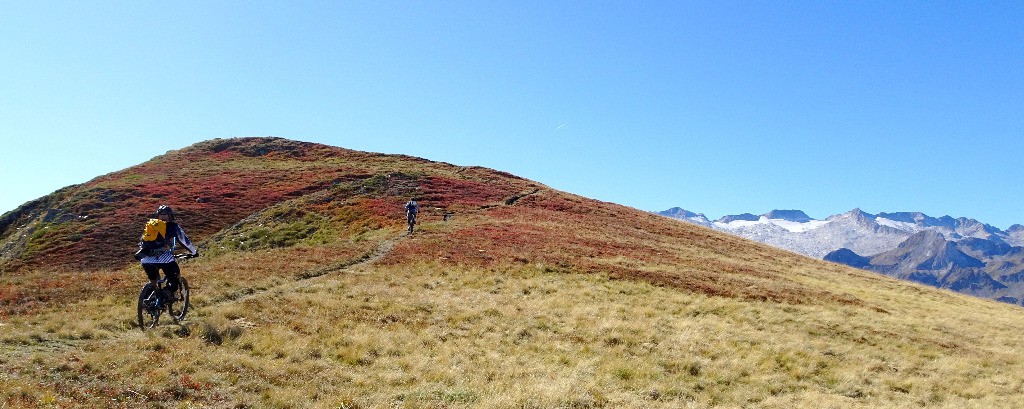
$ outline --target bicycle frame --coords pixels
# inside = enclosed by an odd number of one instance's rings
[[[179,307],[175,310],[174,305],[178,300],[162,300],[162,294],[168,279],[166,275],[155,282],[149,282],[145,283],[140,292],[137,307],[137,320],[141,329],[154,328],[159,322],[159,318],[165,310],[177,322],[183,321],[190,308],[190,290],[188,281],[184,276],[179,276],[180,284],[177,291],[181,298]],[[190,258],[179,254],[176,258]]]

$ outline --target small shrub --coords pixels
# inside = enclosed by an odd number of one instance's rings
[[[222,335],[230,340],[234,340],[239,338],[243,334],[244,330],[241,326],[231,325],[225,328]]]
[[[221,345],[223,341],[223,335],[219,332],[215,326],[208,322],[203,324],[203,327],[201,333],[201,338],[209,344],[217,345]]]
[[[613,370],[612,374],[618,379],[625,381],[631,380],[636,376],[632,369],[623,367]]]

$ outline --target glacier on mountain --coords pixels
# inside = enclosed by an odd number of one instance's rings
[[[1024,225],[1015,225],[1004,231],[970,218],[931,217],[919,212],[880,213],[872,214],[856,209],[821,220],[811,218],[799,210],[776,210],[757,216],[749,213],[726,216],[710,223],[706,216],[677,208],[670,214],[661,214],[698,224],[806,255],[929,285],[1018,305],[1024,305],[1024,236]]]
[[[732,215],[726,216],[712,222],[704,215],[676,207],[659,214],[727,232],[820,259],[832,251],[844,248],[850,249],[860,255],[872,255],[891,250],[912,235],[922,231],[936,231],[953,242],[974,237],[1019,246],[1024,242],[1024,226],[1016,225],[1006,232],[972,219],[946,216],[936,218],[917,212],[881,213],[875,215],[856,209],[824,219],[815,219],[798,210],[776,210],[757,216],[752,214]]]

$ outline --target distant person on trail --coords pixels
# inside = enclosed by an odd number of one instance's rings
[[[413,230],[414,226],[416,222],[416,216],[420,207],[413,197],[405,206],[405,208],[410,234]]]
[[[189,250],[192,256],[198,256],[198,251],[184,231],[175,221],[173,210],[165,205],[161,205],[157,210],[155,219],[149,219],[144,228],[144,233],[139,244],[139,250],[134,257],[140,261],[143,268],[154,287],[158,287],[161,269],[168,280],[164,294],[159,294],[161,302],[173,302],[170,298],[177,290],[180,285],[180,270],[173,253],[178,243]]]

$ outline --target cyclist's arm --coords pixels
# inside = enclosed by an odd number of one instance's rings
[[[178,229],[175,239],[176,244],[181,244],[189,250],[192,255],[198,255],[198,250],[193,244],[190,239],[185,233],[179,224]]]

